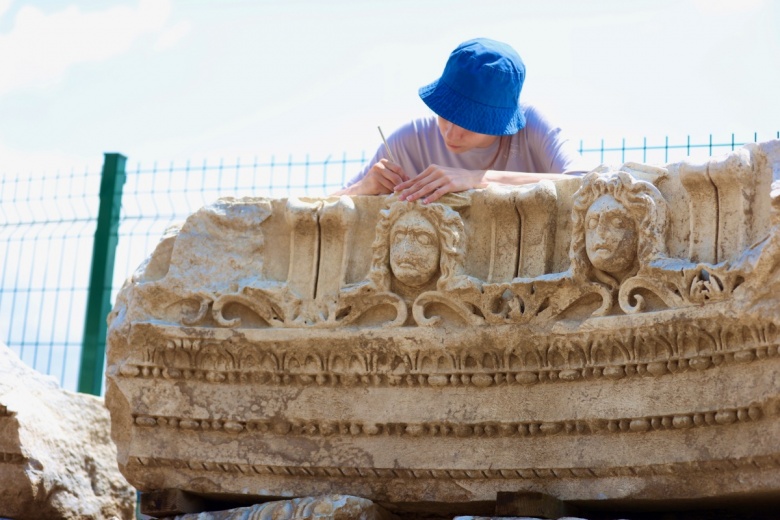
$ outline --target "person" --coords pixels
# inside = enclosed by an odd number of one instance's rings
[[[388,135],[387,147],[381,146],[370,162],[335,195],[373,195],[397,193],[400,200],[433,202],[447,193],[486,187],[491,184],[518,185],[533,183],[543,179],[555,180],[564,178],[564,174],[580,174],[588,171],[574,144],[563,136],[560,129],[550,123],[538,109],[529,104],[520,102],[520,94],[525,78],[525,66],[517,52],[507,44],[485,38],[477,38],[462,43],[451,53],[441,77],[432,83],[419,89],[419,96],[436,115],[415,120]]]

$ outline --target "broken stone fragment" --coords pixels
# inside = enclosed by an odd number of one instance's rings
[[[45,376],[26,366],[12,350],[0,342],[0,461],[0,516],[18,520],[33,519],[130,519],[134,517],[135,491],[119,472],[116,461],[116,448],[110,438],[109,414],[102,400],[90,395],[74,393],[61,389],[52,377]]]

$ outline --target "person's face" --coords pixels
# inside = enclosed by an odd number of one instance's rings
[[[492,145],[498,138],[498,136],[477,133],[467,130],[448,121],[442,117],[438,115],[438,127],[448,150],[457,154],[465,152],[475,148],[486,148]]]
[[[586,226],[585,242],[587,255],[594,267],[611,274],[621,274],[627,271],[632,265],[636,257],[638,240],[636,226],[625,207],[614,199],[611,195],[602,195],[588,209],[585,220]]]
[[[420,286],[428,282],[438,269],[440,254],[436,230],[432,224],[418,212],[412,211],[401,216],[391,228],[390,239],[390,266],[395,277],[404,284],[415,287]]]

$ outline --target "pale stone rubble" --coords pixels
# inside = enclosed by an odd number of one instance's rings
[[[0,344],[0,458],[0,516],[17,520],[64,519],[130,519],[134,517],[135,491],[120,473],[116,462],[117,450],[110,438],[110,418],[102,400],[94,396],[69,392],[60,388],[53,378],[40,374],[26,365],[5,344]]]
[[[427,205],[399,201],[392,196],[313,199],[223,199],[194,213],[182,226],[169,230],[153,254],[124,285],[110,319],[107,396],[121,471],[143,492],[171,488],[209,495],[312,496],[336,492],[367,498],[393,511],[427,508],[450,514],[479,514],[470,506],[495,500],[497,492],[537,491],[568,501],[708,499],[730,495],[749,496],[780,492],[780,204],[771,187],[780,163],[777,141],[748,146],[702,163],[680,162],[662,167],[630,163],[615,168],[601,167],[584,177],[512,189],[474,190]]]
[[[359,497],[339,495],[326,495],[314,497],[305,497],[291,500],[275,501],[227,510],[177,515],[171,520],[393,520],[398,518],[370,501]],[[500,518],[504,520],[542,520],[537,517],[501,517],[457,516],[452,520],[491,520]],[[563,516],[558,520],[586,520],[579,517]]]
[[[290,500],[274,501],[230,510],[179,515],[172,520],[393,520],[397,518],[369,500],[358,497],[339,495],[325,495],[316,497],[306,497]]]

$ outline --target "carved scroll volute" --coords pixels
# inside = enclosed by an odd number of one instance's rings
[[[708,174],[708,163],[697,163],[683,162],[680,166],[679,171],[680,179],[689,196],[690,226],[690,240],[689,259],[694,262],[704,262],[717,263],[716,239],[718,228],[718,200],[717,191]]]
[[[319,272],[317,278],[317,296],[337,293],[340,288],[344,285],[352,239],[352,232],[357,216],[354,203],[351,197],[341,196],[337,201],[324,204],[320,211],[319,224],[321,236]]]
[[[319,260],[319,244],[320,236],[318,220],[318,211],[322,203],[318,201],[314,203],[307,203],[295,198],[289,198],[284,213],[291,229],[290,256],[287,283],[290,290],[301,298],[314,298],[315,293]]]
[[[555,244],[557,195],[553,182],[543,180],[536,184],[531,189],[518,191],[515,197],[515,204],[520,217],[520,246],[517,270],[517,277],[533,277],[542,275],[550,272]]]

